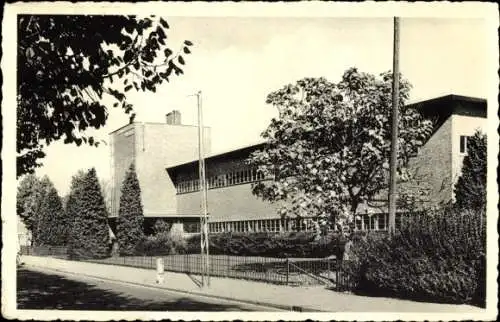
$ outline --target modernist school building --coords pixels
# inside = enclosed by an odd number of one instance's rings
[[[149,232],[157,219],[164,219],[172,224],[174,228],[189,233],[199,231],[200,201],[198,174],[198,139],[196,126],[183,125],[178,110],[167,114],[165,123],[132,123],[110,133],[111,149],[111,165],[113,186],[110,225],[113,229],[118,215],[121,184],[131,163],[135,165],[140,184],[145,220],[145,231]],[[205,128],[205,160],[208,194],[209,230],[213,232],[229,232],[307,230],[314,229],[312,218],[294,219],[282,219],[277,212],[277,205],[262,200],[251,194],[252,183],[262,180],[272,180],[272,178],[263,178],[245,162],[252,152],[262,148],[265,143],[254,144],[222,153],[212,154],[210,148],[211,137],[209,128]],[[486,100],[477,98],[454,95],[449,95],[413,104],[427,118],[435,123],[434,134],[411,161],[411,167],[418,176],[430,184],[430,202],[436,204],[453,199],[453,186],[459,176],[463,158],[467,153],[467,138],[479,129],[486,134]],[[356,222],[357,229],[384,230],[387,226],[387,209],[384,202],[361,205],[360,213],[364,216]]]

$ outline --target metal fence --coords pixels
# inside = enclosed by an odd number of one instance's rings
[[[333,258],[280,258],[249,256],[217,255],[210,255],[210,276],[241,279],[293,286],[316,285],[323,285],[338,290],[350,290],[355,286],[345,268],[347,263]],[[111,257],[103,259],[86,259],[82,261],[114,265],[126,266],[150,269],[156,269],[156,259],[162,257],[165,271],[197,275],[202,273],[202,263],[200,254],[178,254],[180,255],[157,256],[141,256]],[[33,247],[20,250],[27,255],[64,257],[66,253],[64,248]]]

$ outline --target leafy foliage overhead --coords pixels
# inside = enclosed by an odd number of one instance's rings
[[[126,95],[130,90],[155,92],[158,85],[170,80],[172,74],[179,75],[183,73],[182,67],[185,63],[184,54],[190,54],[192,43],[187,40],[174,52],[167,44],[167,35],[168,23],[162,18],[154,17],[83,15],[19,15],[18,20],[18,77],[17,160],[17,176],[31,172],[40,165],[39,159],[44,157],[43,147],[56,140],[63,139],[65,143],[97,145],[99,143],[92,136],[84,135],[87,128],[99,128],[105,124],[108,116],[108,107],[103,105],[102,99],[108,95],[114,102],[112,107],[120,107],[133,118],[133,106],[127,102]]]
[[[314,215],[322,218],[321,223],[336,223],[344,227],[353,220],[360,204],[372,198],[388,186],[388,173],[391,135],[392,73],[382,73],[379,77],[350,68],[344,74],[340,82],[333,83],[323,78],[305,78],[269,94],[266,102],[279,110],[279,118],[273,119],[262,135],[269,143],[260,151],[255,151],[249,160],[264,177],[275,179],[271,181],[263,181],[253,186],[253,192],[259,197],[273,202],[286,201],[281,207],[281,214],[297,216]],[[406,179],[408,161],[426,141],[432,130],[431,122],[423,119],[415,109],[405,105],[411,86],[409,82],[401,77],[400,84],[399,148],[397,170],[401,179]]]

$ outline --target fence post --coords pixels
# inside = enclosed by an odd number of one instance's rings
[[[330,264],[330,260],[328,257],[327,262],[327,267],[328,275],[328,279],[331,280],[331,273]]]
[[[157,270],[157,276],[156,283],[161,284],[164,282],[164,265],[163,258],[157,258],[156,266]]]
[[[289,259],[287,256],[286,261],[286,284],[288,287],[289,283]]]

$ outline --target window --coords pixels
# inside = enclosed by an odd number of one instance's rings
[[[467,141],[469,137],[467,136],[460,136],[460,153],[463,154],[467,153]]]
[[[370,230],[370,217],[368,215],[364,215],[363,218],[363,229],[366,230]]]
[[[382,230],[386,230],[386,224],[387,216],[384,214],[380,214],[379,217],[379,222],[378,220],[379,225],[379,229]]]
[[[372,230],[378,230],[378,216],[376,215],[372,215],[370,219],[371,225],[370,223],[371,229]]]
[[[206,178],[207,189],[219,188],[238,184],[251,182],[258,181],[264,179],[264,175],[262,173],[258,172],[256,168],[248,168],[244,169],[241,169],[224,174],[215,176],[210,176]],[[198,179],[193,179],[189,180],[180,180],[177,184],[176,188],[178,193],[186,193],[198,191],[200,190],[200,185]]]

